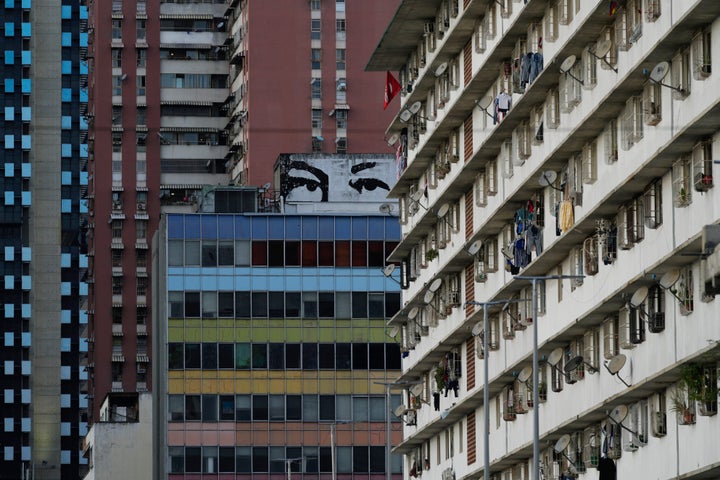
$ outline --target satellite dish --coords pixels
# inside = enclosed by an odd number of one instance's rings
[[[557,363],[559,363],[563,356],[563,350],[560,346],[550,353],[547,360],[548,363],[553,366],[557,365]]]
[[[478,99],[477,104],[481,109],[485,110],[491,105],[493,100],[491,96],[490,95],[486,95],[479,100]]]
[[[390,146],[394,146],[396,144],[400,137],[400,134],[396,132],[397,133],[393,133],[387,140],[387,144]]]
[[[420,101],[416,101],[408,107],[408,111],[410,111],[412,115],[414,115],[418,113],[422,107],[422,103]]]
[[[569,71],[575,65],[577,58],[575,55],[570,55],[562,62],[559,68],[560,68],[561,73],[565,73]]]
[[[400,112],[399,117],[399,118],[402,123],[406,123],[409,121],[413,114],[407,109],[405,109]]]
[[[270,189],[272,185],[271,182],[268,182],[264,184],[262,188],[265,190],[266,190]]]
[[[379,210],[382,213],[390,214],[393,210],[393,205],[386,203],[384,203],[380,205]]]
[[[541,186],[545,187],[553,185],[557,178],[557,173],[552,170],[549,170],[541,172],[538,182]]]
[[[439,289],[442,284],[442,278],[435,278],[437,279],[433,280],[428,288],[428,291],[435,292]]]
[[[393,273],[396,268],[396,265],[394,264],[389,264],[383,269],[383,273],[385,277],[389,277],[392,276]]]
[[[471,333],[474,336],[478,336],[483,330],[483,323],[481,322],[477,322],[473,327]]]
[[[622,369],[626,362],[627,358],[624,354],[618,354],[609,360],[606,365],[607,370],[613,375],[615,375]]]
[[[664,274],[661,278],[659,282],[660,287],[666,290],[674,286],[678,281],[681,275],[680,270],[676,269],[673,269]]]
[[[565,365],[564,366],[564,371],[566,374],[569,373],[577,368],[581,365],[583,364],[584,360],[582,356],[579,355],[567,361]]]
[[[429,304],[433,299],[435,295],[435,292],[430,290],[429,290],[425,292],[423,299],[424,303]]]
[[[619,405],[613,409],[609,414],[610,419],[617,424],[621,424],[628,415],[628,407],[625,405]]]
[[[520,371],[518,375],[518,379],[521,383],[525,383],[529,380],[531,375],[532,375],[532,367],[530,366],[526,366]]]
[[[659,83],[664,79],[670,69],[670,65],[667,61],[663,61],[654,66],[649,75],[650,79],[654,82]]]
[[[414,320],[417,316],[419,312],[419,308],[416,306],[410,310],[408,314],[408,318],[411,320]]]
[[[407,409],[408,408],[404,405],[402,404],[395,408],[393,412],[396,417],[400,417],[404,415],[406,413]]]
[[[424,193],[422,190],[417,190],[417,191],[413,193],[410,197],[414,202],[419,202],[422,197]]]
[[[397,326],[393,326],[391,330],[389,331],[388,336],[392,338],[396,337],[398,335],[400,328],[396,325]]]
[[[437,212],[437,217],[442,218],[444,218],[447,214],[450,208],[450,206],[448,202],[447,202],[442,205],[439,208]]]
[[[448,64],[447,62],[443,62],[436,68],[434,73],[436,77],[440,77],[447,70]]]
[[[597,43],[595,50],[596,57],[605,57],[609,52],[612,46],[612,42],[607,39],[603,39]]]
[[[126,80],[128,75],[126,74],[124,74],[121,76],[121,80]]]
[[[649,292],[647,287],[644,286],[637,289],[632,296],[630,300],[630,304],[632,308],[637,308],[642,305],[648,296]]]
[[[476,255],[480,250],[482,246],[482,241],[480,240],[476,240],[467,248],[467,252],[471,255]]]
[[[332,117],[335,113],[335,109],[331,109],[328,113],[328,116]]]
[[[557,441],[554,446],[554,451],[558,453],[562,452],[567,448],[570,443],[571,439],[569,434],[563,434]]]
[[[421,394],[423,390],[423,384],[419,383],[415,385],[413,385],[410,389],[410,394],[411,392],[414,396],[419,397]]]

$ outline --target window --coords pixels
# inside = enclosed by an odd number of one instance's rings
[[[598,236],[592,236],[585,239],[583,243],[583,256],[584,270],[586,275],[594,275],[598,272],[599,258],[599,253]]]
[[[681,315],[686,316],[693,312],[694,308],[694,301],[693,292],[694,288],[693,283],[693,274],[691,266],[689,266],[682,269],[680,277],[676,284],[670,288],[670,292],[674,294],[679,303],[679,311]]]
[[[626,102],[625,108],[620,118],[621,138],[621,145],[622,149],[627,151],[636,143],[642,139],[644,134],[643,129],[643,102],[641,96],[634,96],[629,98]]]
[[[615,31],[614,26],[610,25],[604,29],[599,38],[599,42],[605,40],[610,42],[611,46],[608,52],[600,63],[601,67],[606,70],[612,70],[616,69],[617,61],[617,48],[615,36]]]
[[[122,49],[117,49],[115,48],[111,50],[112,68],[121,68],[122,66]]]
[[[137,40],[142,40],[143,42],[146,38],[146,20],[144,19],[139,19],[137,20],[136,21],[136,36]]]
[[[695,190],[701,192],[707,191],[713,187],[713,175],[712,171],[713,165],[712,140],[708,139],[697,143],[693,148],[692,153],[692,163],[693,185]]]
[[[336,40],[340,40],[341,41],[346,39],[346,20],[344,19],[336,19]]]
[[[321,6],[321,0],[311,0],[310,2],[310,6],[311,10],[320,10]]]
[[[645,124],[652,126],[656,125],[662,120],[661,88],[660,84],[649,80],[645,85],[643,92],[644,120]]]
[[[312,99],[321,99],[322,97],[322,85],[320,79],[313,79],[311,83],[311,95]]]
[[[597,145],[596,140],[588,143],[583,147],[582,154],[582,179],[583,183],[590,184],[594,183],[597,178]]]
[[[561,73],[559,80],[560,110],[563,113],[569,113],[582,101],[582,81],[576,79],[582,79],[583,68],[581,62],[576,62],[574,66],[566,73]]]
[[[311,68],[315,70],[317,70],[321,68],[322,53],[321,49],[320,49],[315,48],[311,49]]]
[[[559,22],[559,8],[558,1],[551,1],[546,10],[544,19],[545,41],[553,42],[558,38]]]
[[[112,236],[113,239],[122,240],[122,221],[120,220],[112,220],[111,224]]]
[[[482,170],[477,176],[474,183],[475,191],[474,190],[475,201],[477,206],[482,207],[487,205],[487,197],[486,180],[486,176],[484,170]]]
[[[491,2],[488,7],[484,19],[484,32],[486,40],[490,40],[494,39],[497,33],[496,15],[497,11],[497,5],[493,2]]]
[[[690,52],[690,48],[685,48],[676,54],[672,59],[671,72],[671,86],[675,89],[672,94],[674,99],[682,100],[690,94],[690,81],[691,75]]]
[[[658,227],[662,224],[662,187],[661,180],[659,179],[649,185],[646,189],[643,195],[643,200],[645,225],[647,228],[654,229]]]
[[[147,277],[137,277],[136,282],[136,292],[138,296],[145,296],[147,293]]]
[[[347,153],[347,138],[344,137],[340,137],[336,139],[336,153],[341,154],[343,154]]]
[[[619,353],[618,344],[618,318],[612,316],[605,319],[603,323],[603,354],[605,359],[611,359]]]
[[[585,333],[583,337],[583,353],[582,353],[584,361],[592,368],[588,368],[589,373],[593,373],[599,371],[600,361],[600,352],[599,341],[600,333],[598,329],[594,329]]]
[[[689,205],[692,201],[691,189],[690,185],[691,177],[691,168],[690,157],[686,156],[683,156],[674,163],[672,169],[673,203],[675,207],[684,207]]]
[[[336,70],[345,70],[346,68],[346,50],[344,49],[336,49]]]
[[[113,19],[112,22],[112,30],[111,35],[112,33],[112,39],[121,39],[122,37],[122,20],[118,19]]]
[[[712,71],[711,46],[711,33],[710,28],[697,33],[693,38],[692,43],[693,78],[696,80],[701,81],[709,77]]]
[[[558,90],[550,90],[546,96],[545,107],[545,123],[548,128],[553,129],[557,128],[560,124],[560,98]]]
[[[144,75],[137,75],[136,78],[136,84],[137,90],[136,92],[137,96],[145,96],[146,94],[146,76]]]
[[[347,110],[336,110],[335,112],[336,124],[336,128],[339,129],[347,129]]]
[[[617,122],[614,120],[610,120],[603,134],[604,142],[605,164],[611,164],[618,160],[618,137]]]
[[[139,220],[135,222],[136,232],[136,239],[140,241],[145,241],[147,236],[147,221]]]
[[[481,53],[485,52],[486,48],[485,22],[484,18],[480,18],[475,24],[473,35],[475,49],[476,53]],[[432,35],[433,39],[436,36]]]
[[[112,95],[114,96],[118,96],[122,95],[122,77],[119,75],[113,75],[112,78]]]
[[[582,52],[580,64],[581,64],[581,73],[579,77],[583,79],[582,87],[585,89],[593,89],[597,83],[597,58],[590,50],[588,46]]]
[[[645,9],[644,7],[645,14],[645,18],[648,22],[652,23],[658,19],[661,13],[661,0],[644,0],[645,4]]]
[[[314,40],[320,40],[321,38],[321,20],[319,19],[311,19],[311,39]]]
[[[312,109],[311,114],[311,116],[312,128],[316,128],[321,129],[322,127],[322,113],[323,113],[321,109]]]

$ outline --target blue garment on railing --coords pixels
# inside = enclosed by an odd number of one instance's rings
[[[537,76],[539,75],[543,68],[543,57],[541,53],[532,53],[532,59],[530,64],[530,68],[528,80],[528,83],[532,83]]]

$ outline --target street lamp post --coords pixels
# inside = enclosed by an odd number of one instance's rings
[[[540,480],[540,470],[539,461],[540,457],[539,448],[539,388],[538,329],[538,297],[537,288],[540,281],[552,279],[582,279],[585,275],[560,275],[530,276],[518,275],[513,278],[521,280],[530,280],[532,284],[533,332],[533,357],[532,361],[533,379],[533,403],[534,407],[533,416],[533,480]]]
[[[391,469],[391,423],[390,419],[391,409],[391,397],[390,392],[392,388],[404,388],[423,383],[422,381],[418,380],[412,381],[379,382],[373,382],[376,384],[385,386],[386,434],[385,470],[386,474],[386,480],[391,480],[392,476]]]
[[[484,302],[470,301],[465,304],[480,306],[483,310],[483,351],[485,355],[484,362],[484,376],[483,397],[484,419],[484,480],[490,480],[490,469],[489,446],[488,440],[490,428],[489,421],[489,373],[488,356],[489,320],[489,308],[494,305],[513,303],[527,301],[524,299],[512,299],[508,300],[499,300]]]

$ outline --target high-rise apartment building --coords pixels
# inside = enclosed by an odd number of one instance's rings
[[[395,451],[405,453],[405,477],[453,479],[672,478],[700,479],[720,476],[717,451],[720,285],[720,194],[714,180],[720,143],[719,55],[720,4],[712,1],[628,0],[527,0],[403,0],[369,63],[370,69],[398,71],[403,90],[400,114],[389,123],[389,132],[399,140],[402,173],[389,195],[399,199],[402,240],[389,259],[402,264],[403,306],[390,323],[402,330],[403,359],[401,381],[421,381],[426,387],[415,393],[436,401],[434,408],[410,398],[405,401],[415,425],[405,425],[405,439]]]
[[[87,429],[81,418],[87,400],[79,389],[85,373],[78,364],[87,344],[78,341],[80,327],[86,318],[79,309],[88,287],[81,277],[87,263],[79,227],[86,209],[80,195],[88,182],[82,163],[86,156],[82,134],[88,127],[83,117],[86,101],[87,64],[81,61],[81,50],[87,45],[84,30],[88,10],[78,1],[67,0],[62,2],[7,0],[0,11],[4,28],[2,69],[4,98],[2,201],[0,224],[3,281],[0,290],[3,312],[0,387],[3,392],[2,409],[3,427],[0,433],[0,475],[4,478],[27,478],[33,470],[36,479],[78,478],[80,469],[80,439]]]
[[[388,442],[400,443],[399,419],[391,414],[399,405],[399,394],[389,385],[399,373],[400,353],[398,344],[388,334],[386,322],[400,307],[399,275],[385,270],[385,257],[398,245],[400,229],[392,207],[384,203],[385,189],[355,189],[348,182],[359,185],[390,181],[395,176],[395,159],[389,156],[337,156],[299,155],[288,158],[279,167],[280,188],[291,200],[284,213],[203,214],[165,214],[153,244],[154,366],[155,478],[264,478],[287,475],[314,478],[400,478],[400,458],[387,462]]]
[[[224,130],[226,119],[222,107],[228,96],[228,63],[225,59],[224,2],[190,3],[119,1],[91,2],[90,9],[88,61],[90,65],[89,116],[91,122],[89,144],[89,207],[92,213],[88,233],[89,277],[93,282],[89,294],[89,361],[92,367],[90,381],[92,415],[97,418],[99,406],[108,392],[130,392],[147,390],[149,383],[150,338],[149,315],[148,243],[157,226],[161,204],[190,205],[189,196],[206,184],[226,183],[224,164],[227,149]]]
[[[281,0],[272,2],[233,0],[227,6],[231,101],[228,105],[230,150],[228,154],[228,166],[231,183],[258,186],[272,180],[273,164],[280,153],[379,153],[388,152],[382,133],[397,107],[383,111],[384,74],[362,71],[397,5],[397,0],[373,0],[355,1],[335,0],[313,0],[307,1]]]

